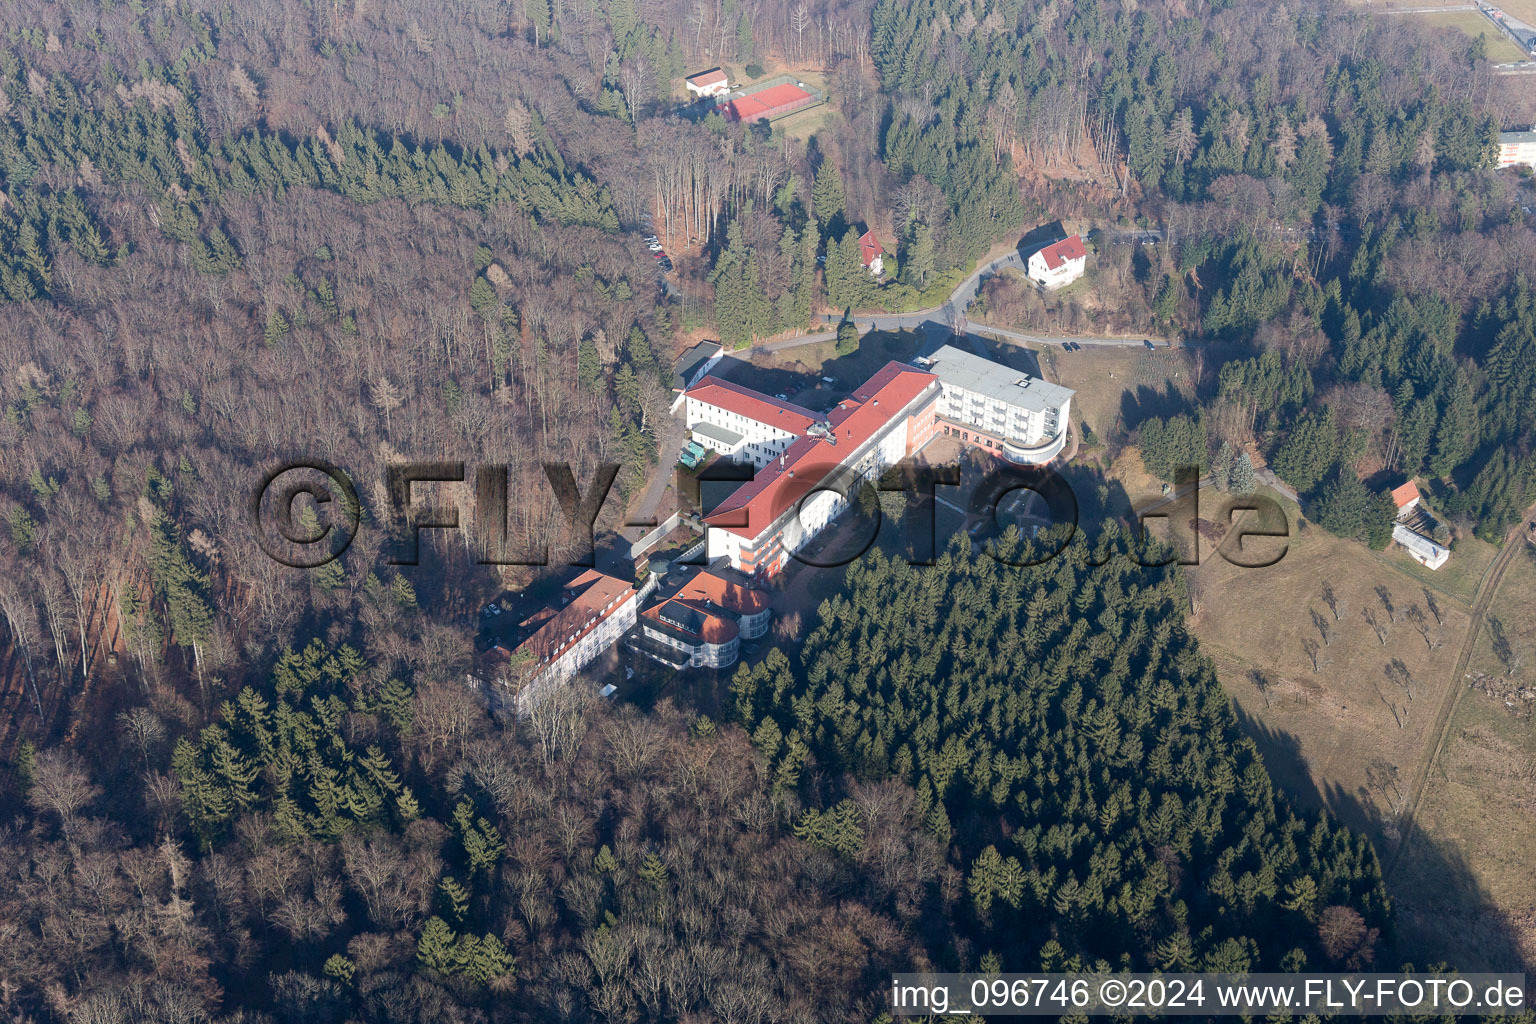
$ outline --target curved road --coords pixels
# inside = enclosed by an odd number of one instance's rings
[[[1145,344],[1145,338],[1106,336],[1089,337],[1034,335],[965,321],[965,312],[977,296],[982,281],[1002,269],[1012,267],[1022,270],[1026,264],[1025,258],[1015,249],[980,266],[955,288],[946,302],[926,309],[899,313],[857,313],[850,318],[861,334],[871,330],[920,330],[931,335],[941,333],[940,343],[951,335],[956,324],[974,332],[996,335],[1020,342],[1059,346],[1069,341],[1089,346],[1136,346]],[[757,354],[775,352],[836,338],[836,326],[828,330],[760,343],[738,354],[748,359]],[[822,321],[834,325],[841,322],[842,316],[824,315]],[[938,347],[932,340],[924,348]]]
[[[919,354],[928,354],[950,340],[957,325],[971,333],[992,335],[1016,342],[1060,347],[1068,341],[1086,346],[1139,346],[1147,344],[1145,338],[1105,336],[1091,337],[1035,335],[965,321],[964,314],[977,295],[982,282],[989,276],[1007,267],[1024,268],[1027,260],[1015,248],[981,265],[954,289],[945,303],[926,309],[900,313],[855,314],[851,319],[862,333],[872,330],[918,330],[927,335]],[[764,342],[730,355],[748,361],[755,355],[775,352],[836,338],[834,326],[827,330]],[[629,522],[650,522],[672,476],[669,468],[654,474],[630,518]],[[675,417],[668,417],[672,422],[657,431],[661,453],[675,452],[682,443],[682,429]],[[627,540],[634,541],[644,534],[646,526],[625,526],[619,531]],[[824,322],[834,325],[842,321],[840,316],[824,315]],[[1157,341],[1157,347],[1167,347],[1168,341]]]

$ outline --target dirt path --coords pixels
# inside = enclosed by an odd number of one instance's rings
[[[1452,673],[1451,685],[1442,701],[1433,726],[1434,744],[1428,747],[1416,765],[1402,816],[1401,838],[1396,845],[1383,875],[1388,878],[1397,870],[1416,831],[1416,811],[1421,805],[1435,764],[1438,760],[1448,738],[1450,724],[1459,699],[1466,690],[1465,675],[1485,619],[1485,614],[1511,561],[1523,550],[1526,542],[1522,534],[1536,507],[1526,510],[1520,521],[1507,534],[1502,549],[1485,571],[1472,605],[1469,625]]]

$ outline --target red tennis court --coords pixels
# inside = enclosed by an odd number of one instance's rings
[[[749,122],[764,118],[772,119],[797,110],[813,102],[816,97],[794,84],[784,83],[729,101],[722,105],[722,112],[729,120]]]

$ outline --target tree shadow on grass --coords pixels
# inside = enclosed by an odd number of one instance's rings
[[[1155,417],[1166,419],[1179,414],[1194,416],[1195,411],[1189,399],[1171,384],[1165,384],[1161,389],[1139,384],[1133,389],[1127,388],[1121,398],[1121,417],[1126,430],[1132,430],[1150,418]]]
[[[1531,971],[1536,965],[1524,962],[1514,924],[1485,891],[1460,850],[1427,834],[1422,828],[1415,829],[1401,858],[1397,856],[1401,824],[1383,814],[1381,802],[1363,788],[1352,793],[1337,785],[1318,786],[1311,777],[1299,739],[1288,731],[1272,728],[1233,705],[1242,731],[1254,740],[1277,787],[1298,810],[1323,811],[1371,839],[1385,870],[1393,866],[1385,881],[1394,906],[1394,926],[1377,961],[1377,970],[1388,970],[1409,962],[1421,968],[1442,962],[1462,971]]]

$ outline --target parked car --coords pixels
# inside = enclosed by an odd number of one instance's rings
[[[1156,348],[1155,344],[1149,339],[1144,340],[1145,347],[1150,350],[1152,350]]]
[[[496,603],[487,604],[481,611],[482,618],[491,619],[503,614],[503,609]]]
[[[663,251],[663,246],[658,242],[648,242],[647,245],[648,250],[654,253]]]
[[[659,265],[664,272],[670,272],[674,269],[674,265],[669,258],[664,256],[659,260]]]
[[[788,401],[788,394],[780,392],[782,393],[776,393],[775,398],[781,401]]]

